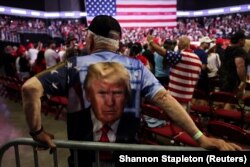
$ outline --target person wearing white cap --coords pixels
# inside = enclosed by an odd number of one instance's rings
[[[215,87],[215,85],[211,83],[218,81],[216,80],[220,79],[218,77],[218,72],[221,65],[221,63],[220,58],[218,53],[216,53],[216,49],[217,45],[215,43],[211,43],[210,46],[210,48],[208,50],[208,65],[207,63],[208,71],[208,75],[210,86],[210,91],[213,91]]]
[[[213,41],[207,36],[203,36],[205,37],[200,38],[200,45],[198,49],[194,50],[194,53],[198,55],[202,63],[202,69],[199,80],[198,79],[197,85],[196,87],[201,90],[208,94],[209,94],[209,86],[207,68],[207,62],[208,54],[206,52],[207,49],[209,49],[210,43]]]

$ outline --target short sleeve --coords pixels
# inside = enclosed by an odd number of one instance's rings
[[[40,73],[37,75],[36,76],[41,83],[44,89],[44,93],[47,95],[51,96],[52,95],[62,95],[66,96],[68,93],[68,89],[71,83],[73,78],[78,74],[77,68],[75,68],[76,63],[76,59],[75,58],[59,64],[44,71],[45,72]]]
[[[164,89],[164,88],[155,77],[149,69],[148,69],[144,66],[143,65],[142,76],[142,96],[146,97],[148,99],[152,99],[156,94],[159,90]]]

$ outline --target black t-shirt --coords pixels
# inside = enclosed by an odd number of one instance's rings
[[[149,63],[153,66],[153,70],[155,68],[154,55],[150,50],[146,50],[142,53],[143,55],[144,56],[148,59]]]
[[[235,58],[240,57],[242,57],[245,61],[245,68],[247,68],[247,64],[246,57],[247,54],[242,47],[236,46],[229,46],[225,51],[222,62],[221,67],[219,73],[220,76],[221,90],[230,92],[234,92],[236,90],[240,83],[241,82],[238,76],[236,67],[235,62]]]
[[[21,72],[30,72],[30,68],[29,61],[24,57],[20,57],[19,61],[20,71]]]

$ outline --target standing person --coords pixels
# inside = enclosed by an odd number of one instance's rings
[[[222,62],[220,71],[220,75],[221,90],[238,94],[240,96],[243,94],[246,84],[247,69],[247,65],[246,56],[247,54],[243,48],[243,47],[245,43],[245,37],[244,33],[240,31],[240,32],[235,33],[231,38],[231,44],[230,46],[226,48],[223,61]]]
[[[39,50],[35,48],[33,43],[29,43],[27,47],[28,48],[27,55],[27,56],[29,60],[30,65],[32,66],[37,58],[37,57]]]
[[[207,36],[200,38],[200,45],[198,49],[194,50],[194,53],[199,56],[200,59],[202,63],[202,70],[200,74],[199,81],[198,79],[197,85],[196,87],[200,90],[204,91],[208,96],[210,91],[209,85],[208,74],[207,62],[208,56],[208,55],[206,51],[210,47],[210,43],[213,41]]]
[[[189,103],[191,102],[194,89],[198,79],[199,79],[199,75],[201,71],[201,62],[199,58],[196,54],[194,54],[190,48],[190,41],[188,37],[184,36],[179,38],[179,41],[178,46],[179,52],[175,52],[171,50],[167,50],[163,48],[159,48],[160,46],[150,41],[151,39],[150,35],[148,39],[155,50],[157,52],[166,59],[167,63],[171,66],[170,71],[170,76],[169,74],[170,79],[168,88],[172,96],[188,111],[189,111]]]
[[[38,52],[38,54],[37,58],[32,66],[31,70],[31,74],[32,76],[37,74],[45,70],[46,68],[46,64],[44,55],[44,51],[42,50]]]
[[[208,50],[208,65],[207,63],[208,73],[209,83],[210,91],[214,91],[216,89],[214,88],[220,85],[217,85],[219,79],[218,72],[220,68],[221,64],[220,58],[219,54],[215,52],[216,48],[216,44],[210,44],[210,48]]]
[[[224,41],[222,38],[217,38],[216,41],[216,48],[215,52],[219,54],[220,60],[222,60],[224,56],[225,49],[223,48],[222,48]]]
[[[29,59],[26,53],[27,52],[23,52],[20,56],[18,63],[19,65],[19,74],[20,80],[25,81],[23,80],[27,80],[30,76],[31,67]]]
[[[141,96],[146,98],[158,106],[171,117],[173,121],[195,139],[200,146],[207,149],[230,150],[241,150],[241,148],[235,144],[226,142],[222,140],[208,137],[199,130],[188,114],[183,108],[158,81],[148,69],[139,61],[116,53],[119,47],[119,41],[121,38],[121,28],[117,20],[110,16],[100,15],[94,18],[88,28],[88,31],[86,39],[86,47],[90,55],[86,56],[74,57],[66,62],[52,68],[30,79],[22,85],[22,91],[23,107],[30,132],[34,140],[46,143],[52,148],[56,147],[52,140],[54,137],[43,128],[41,118],[41,103],[40,99],[43,94],[54,95],[67,95],[69,100],[68,105],[68,115],[73,113],[82,111],[89,107],[90,105],[85,95],[85,89],[82,87],[85,80],[88,68],[92,64],[100,62],[118,62],[128,69],[130,76],[130,85],[132,90],[131,97],[123,112],[129,112],[134,114],[134,116],[139,117],[140,113]],[[72,133],[72,129],[68,128],[68,133]]]
[[[94,64],[89,66],[84,84],[84,88],[86,91],[86,96],[91,105],[83,112],[76,112],[72,114],[69,114],[68,127],[73,130],[68,135],[70,140],[87,141],[112,142],[127,143],[137,143],[137,139],[136,134],[139,123],[139,119],[131,112],[124,112],[125,106],[131,94],[130,81],[130,77],[126,68],[118,62],[101,62]],[[79,166],[92,166],[95,156],[95,151],[83,151],[78,151]],[[111,156],[104,159],[107,161],[113,160],[111,152],[104,152]],[[69,164],[73,166],[74,162],[73,153],[69,159]]]
[[[129,55],[130,57],[140,60],[150,71],[150,67],[149,62],[146,57],[145,57],[141,54],[142,48],[141,44],[137,42],[133,44],[130,49],[130,53]]]
[[[144,56],[148,59],[150,67],[152,73],[154,74],[155,70],[155,66],[154,55],[152,50],[148,44],[147,43],[143,45],[143,50],[144,50],[142,54]]]
[[[21,44],[17,50],[17,57],[15,61],[15,64],[17,75],[20,79],[21,78],[20,73],[20,66],[19,62],[20,58],[24,55],[26,55],[26,48],[22,45]]]
[[[50,42],[49,40],[48,47],[46,50],[44,54],[46,63],[46,68],[48,68],[54,66],[60,61],[60,57],[55,50],[56,49],[56,45],[55,41],[51,40]]]
[[[155,69],[155,73],[154,73],[156,77],[162,85],[166,88],[168,88],[169,81],[170,65],[167,61],[166,59],[167,58],[160,55],[156,52],[154,52]],[[172,41],[170,40],[165,40],[163,46],[163,47],[168,50],[172,50],[175,48],[172,45]],[[153,48],[152,49],[153,51]]]
[[[16,58],[12,56],[12,50],[13,50],[12,46],[8,45],[4,48],[4,52],[2,56],[1,54],[2,58],[2,61],[4,72],[5,75],[11,77],[16,77],[15,61]]]

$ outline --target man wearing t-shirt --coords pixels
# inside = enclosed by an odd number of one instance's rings
[[[236,32],[231,38],[231,44],[225,51],[224,57],[222,61],[220,72],[220,76],[221,90],[224,91],[240,94],[244,91],[246,81],[247,71],[247,65],[246,56],[247,54],[243,48],[243,47],[245,43],[245,38],[246,38],[243,32]]]

